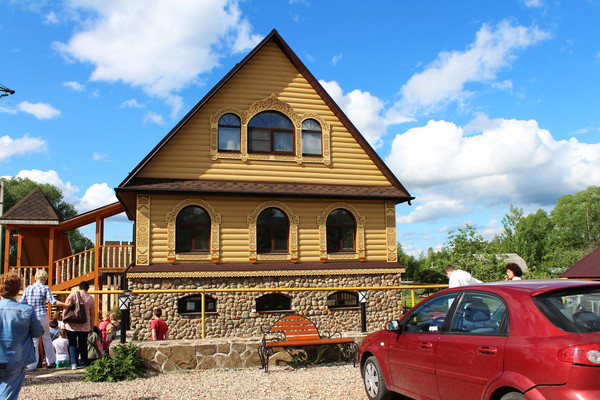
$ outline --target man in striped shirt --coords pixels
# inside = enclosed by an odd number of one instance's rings
[[[47,272],[40,268],[35,275],[35,283],[26,288],[20,300],[21,303],[25,303],[31,305],[35,310],[37,317],[43,328],[44,332],[42,336],[42,340],[47,366],[47,368],[55,368],[56,356],[50,334],[49,319],[47,311],[48,310],[47,303],[49,302],[53,305],[64,308],[67,305],[65,303],[57,300],[52,294],[50,290],[45,284],[48,278]],[[35,350],[36,359],[35,363],[27,365],[27,371],[35,370],[39,362],[39,338],[33,338],[33,342]]]

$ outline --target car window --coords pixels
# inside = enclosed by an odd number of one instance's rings
[[[546,293],[534,297],[534,302],[547,319],[557,327],[565,331],[574,333],[595,332],[600,332],[600,289],[596,286],[594,287],[585,287],[561,291]]]
[[[460,292],[453,292],[443,295],[437,296],[431,299],[427,300],[411,313],[404,322],[403,331],[411,333],[436,333],[440,332],[447,315],[454,301]]]
[[[465,292],[465,293],[456,308],[449,331],[456,333],[463,333],[483,335],[501,335],[507,333],[507,328],[505,319],[506,311],[506,305],[500,297],[492,294],[481,292]]]

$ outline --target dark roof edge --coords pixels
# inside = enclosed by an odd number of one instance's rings
[[[61,222],[63,219],[60,214],[56,208],[44,193],[42,189],[38,186],[35,186],[29,193],[22,198],[1,216],[4,220],[8,217],[10,220],[10,215],[12,214],[26,203],[32,197],[39,191],[45,199],[48,204],[55,215],[56,219],[45,219],[47,220],[40,219],[36,219],[36,221],[56,221]]]
[[[324,100],[336,116],[375,163],[382,173],[390,182],[394,186],[406,193],[408,202],[414,199],[393,173],[387,166],[346,115],[299,58],[274,28],[261,42],[226,74],[184,117],[146,156],[121,183],[118,187],[120,188],[126,185],[154,156],[181,128],[219,89],[223,86],[258,52],[272,39],[280,48],[286,56]]]
[[[154,156],[187,122],[207,101],[211,99],[214,94],[226,83],[273,37],[277,33],[274,28],[261,42],[226,74],[181,120],[145,157],[129,174],[118,187],[120,188],[127,184]]]

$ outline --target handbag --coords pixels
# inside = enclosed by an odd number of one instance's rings
[[[83,301],[79,292],[76,292],[76,299],[74,303],[63,311],[63,321],[69,323],[82,323],[87,322],[87,316],[85,308]]]

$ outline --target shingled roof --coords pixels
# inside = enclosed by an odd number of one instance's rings
[[[576,279],[600,279],[600,247],[599,247],[564,272],[560,276],[561,278]]]
[[[397,203],[410,202],[413,198],[332,98],[279,34],[276,30],[272,30],[261,42],[199,101],[188,113],[147,155],[128,175],[116,189],[117,196],[130,214],[134,207],[134,192],[165,191],[183,193],[187,192],[211,194],[228,193],[299,196],[314,195],[322,196],[327,195],[350,198],[375,198],[392,200]],[[275,183],[238,182],[197,180],[155,179],[140,179],[138,174],[154,157],[210,99],[269,42],[275,43],[317,93],[391,184],[389,188],[331,185]]]
[[[26,224],[43,225],[58,225],[62,220],[57,211],[39,187],[36,187],[0,217],[0,224],[22,225]]]

